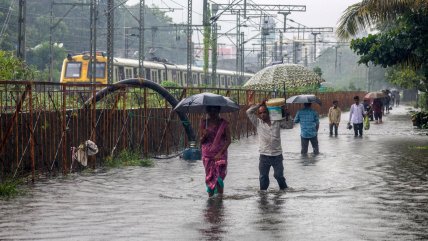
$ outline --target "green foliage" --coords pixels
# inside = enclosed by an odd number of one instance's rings
[[[18,181],[14,180],[7,180],[3,182],[0,182],[0,198],[2,197],[9,198],[14,196],[18,194]]]
[[[385,67],[398,66],[404,68],[409,68],[413,69],[417,72],[423,73],[425,77],[422,84],[415,85],[420,91],[428,92],[428,84],[427,80],[428,74],[428,40],[428,10],[424,8],[411,12],[407,12],[397,19],[396,25],[383,32],[360,39],[351,40],[351,47],[360,57],[359,63],[367,64],[371,63]],[[408,86],[415,84],[411,80]]]
[[[105,162],[105,166],[113,168],[125,166],[137,166],[150,167],[154,166],[154,164],[153,160],[149,159],[143,159],[141,153],[128,150],[124,149],[126,150],[121,151],[116,157],[110,157],[106,158]]]
[[[176,82],[172,81],[168,81],[168,80],[166,81],[162,81],[161,84],[162,87],[179,87],[179,86]]]
[[[209,59],[209,50],[211,47],[211,27],[208,23],[205,27],[204,25],[203,40],[203,45],[204,43],[203,50],[203,61],[204,59],[203,67],[204,75],[206,79],[208,75]],[[211,15],[209,9],[208,11],[206,19],[209,19]]]
[[[36,67],[39,72],[39,77],[43,80],[48,80],[49,76],[49,67],[50,51],[48,42],[43,42],[43,43],[33,48],[27,52],[27,62],[28,64]],[[59,82],[60,78],[60,72],[62,65],[63,60],[66,55],[66,50],[58,45],[59,44],[54,44],[52,48],[54,66],[53,67],[53,78],[54,82]]]
[[[422,73],[418,72],[411,68],[405,67],[400,67],[396,66],[398,67],[389,68],[386,74],[388,81],[398,86],[405,88],[412,88],[416,86],[419,86],[421,83],[426,82],[426,78]]]
[[[313,70],[317,75],[321,77],[323,73],[321,68],[318,66],[317,66],[313,68]]]
[[[27,65],[17,58],[10,52],[8,52],[0,50],[0,79],[5,80],[33,80],[36,73],[35,69],[27,66]]]
[[[416,126],[419,128],[428,129],[428,112],[426,111],[422,111],[418,112],[413,112],[411,116],[412,121],[414,126]]]

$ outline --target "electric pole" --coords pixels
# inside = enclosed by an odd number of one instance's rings
[[[316,39],[317,35],[322,34],[319,32],[313,32],[311,33],[314,37],[314,49],[313,53],[314,55],[313,59],[315,63],[316,61],[316,55],[317,51],[316,46]]]
[[[187,22],[187,88],[189,85],[193,86],[192,69],[191,70],[192,64],[192,38],[192,0],[188,0],[188,6],[187,13],[188,11]]]
[[[26,0],[19,0],[18,24],[18,36],[17,53],[17,57],[23,61],[27,60],[26,59],[25,47],[26,43]]]
[[[109,84],[113,83],[113,68],[114,48],[114,0],[108,0],[107,5],[107,83]]]

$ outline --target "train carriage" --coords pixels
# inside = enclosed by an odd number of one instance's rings
[[[168,63],[149,61],[143,61],[145,78],[159,84],[163,81],[171,81],[175,83],[179,86],[187,86],[187,66]],[[84,53],[73,56],[69,54],[63,62],[60,83],[89,83],[91,78],[90,63],[90,57],[88,53]],[[113,58],[113,83],[124,79],[135,78],[139,76],[139,61],[135,59],[119,58]],[[218,83],[216,86],[222,88],[228,88],[234,86],[239,86],[254,75],[250,73],[244,73],[244,79],[238,82],[238,73],[234,71],[224,70],[219,69],[216,71]],[[95,81],[98,83],[107,84],[107,56],[103,53],[99,52],[96,56],[96,76]],[[192,66],[192,80],[189,86],[197,86],[206,85],[209,83],[205,83],[205,78],[203,68]],[[211,73],[211,68],[208,72]]]

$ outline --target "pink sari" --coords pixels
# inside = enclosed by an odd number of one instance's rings
[[[221,118],[221,123],[219,126],[211,127],[207,127],[207,137],[206,141],[202,145],[202,159],[205,169],[206,176],[205,180],[207,187],[208,192],[216,191],[217,181],[223,188],[223,180],[225,179],[227,172],[227,150],[222,154],[220,160],[216,161],[214,159],[215,155],[222,149],[226,142],[226,138],[225,131],[228,126],[228,122]],[[206,125],[205,121],[201,121],[201,127],[205,129]]]

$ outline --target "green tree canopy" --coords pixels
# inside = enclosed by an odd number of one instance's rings
[[[402,69],[412,69],[419,74],[426,77],[420,80],[424,83],[416,85],[421,91],[428,92],[428,84],[427,80],[428,74],[428,9],[419,9],[414,11],[408,12],[400,16],[397,20],[396,25],[383,32],[359,39],[351,40],[351,47],[360,57],[359,63],[367,64],[371,62],[382,67],[389,67],[398,66]]]
[[[9,52],[0,50],[0,80],[33,80],[35,75],[35,70],[26,66],[27,65],[14,56],[12,52]]]

